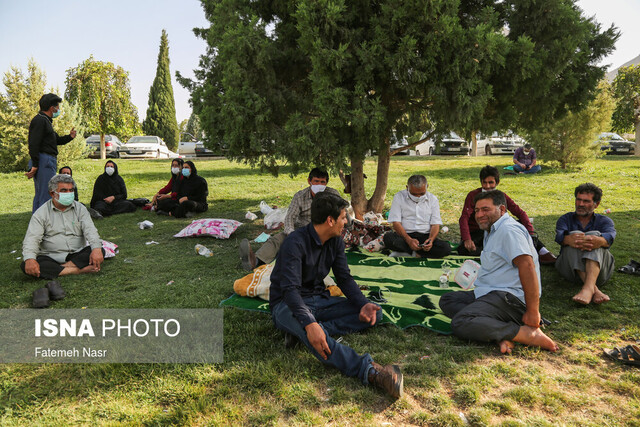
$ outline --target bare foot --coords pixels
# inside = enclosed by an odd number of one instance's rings
[[[514,337],[513,341],[527,345],[540,347],[546,350],[553,352],[557,351],[559,348],[556,343],[539,329],[525,325],[520,327],[518,334]]]
[[[597,288],[592,298],[592,302],[596,304],[601,304],[605,302],[610,301],[610,297],[602,292],[598,289]]]
[[[572,297],[572,300],[579,303],[584,305],[588,305],[591,301],[594,296],[595,291],[592,289],[583,287],[580,292]]]
[[[515,346],[515,342],[508,340],[504,340],[499,342],[499,346],[501,353],[506,354],[510,354]]]

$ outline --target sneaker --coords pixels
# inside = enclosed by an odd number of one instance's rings
[[[243,269],[250,272],[255,268],[257,263],[255,255],[252,250],[250,245],[248,239],[244,238],[240,243],[239,248],[242,266]]]
[[[34,308],[45,308],[49,306],[50,299],[49,298],[49,290],[45,287],[37,289],[33,293],[33,304],[32,302]]]
[[[374,362],[373,361],[368,376],[368,382],[372,385],[382,389],[383,390],[392,397],[397,399],[403,395],[403,376],[398,365],[388,365],[382,366]]]
[[[63,299],[67,296],[65,292],[58,281],[56,280],[52,280],[54,281],[49,281],[45,286],[48,290],[50,299],[55,301]]]
[[[170,213],[166,211],[161,210],[157,210],[157,215],[166,216],[170,216]]]

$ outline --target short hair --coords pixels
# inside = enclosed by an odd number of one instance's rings
[[[319,168],[315,166],[310,172],[308,176],[309,181],[313,179],[313,178],[326,179],[328,183],[329,179],[329,175],[327,171]]]
[[[488,177],[494,177],[497,185],[500,181],[500,175],[499,171],[496,167],[488,165],[487,165],[481,169],[479,175],[481,183],[482,182]]]
[[[325,192],[320,192],[314,196],[311,206],[311,220],[314,225],[323,224],[329,216],[337,220],[341,213],[348,205],[347,201],[336,195]]]
[[[410,176],[407,182],[408,186],[416,188],[420,188],[427,185],[427,180],[425,176],[423,175],[414,175]]]
[[[62,98],[52,93],[49,93],[42,96],[39,101],[39,106],[41,111],[47,111],[50,107],[55,106],[62,102]]]
[[[63,183],[68,183],[72,184],[74,189],[76,188],[76,184],[71,176],[66,174],[56,174],[49,180],[48,184],[48,188],[49,192],[55,192],[58,188],[58,184]]]
[[[506,199],[505,195],[502,191],[498,190],[493,190],[485,192],[479,192],[474,198],[474,205],[480,200],[487,199],[491,199],[494,205],[498,207],[501,206],[506,206]]]
[[[575,198],[580,193],[585,193],[593,195],[593,201],[598,204],[601,200],[603,192],[599,187],[592,183],[584,183],[575,188]]]

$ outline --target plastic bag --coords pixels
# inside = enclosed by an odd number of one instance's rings
[[[462,265],[455,274],[454,279],[463,289],[470,289],[473,285],[478,275],[481,266],[476,262],[472,260],[468,259]]]
[[[261,201],[260,204],[260,211],[261,211],[263,215],[267,215],[273,211],[274,209],[268,205],[265,201]]]
[[[265,215],[264,219],[264,223],[266,228],[271,230],[280,228],[283,224],[287,213],[288,208],[279,208],[271,211]]]

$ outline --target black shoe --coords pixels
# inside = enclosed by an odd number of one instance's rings
[[[368,382],[372,385],[380,388],[396,399],[402,396],[403,392],[403,376],[398,365],[390,365],[382,366],[372,361],[372,366],[368,375]]]
[[[166,211],[160,210],[158,210],[157,213],[157,215],[166,216],[170,216],[170,213]]]
[[[92,208],[88,207],[87,209],[92,219],[103,219],[103,215],[98,211]]]
[[[66,293],[65,292],[58,281],[54,280],[49,282],[45,285],[49,292],[49,295],[50,299],[55,301],[64,299],[66,297]]]
[[[242,266],[243,269],[250,272],[255,268],[257,263],[255,255],[252,250],[250,245],[248,239],[244,238],[240,243],[240,247],[239,248]]]
[[[196,213],[192,211],[190,211],[185,214],[185,218],[191,218],[197,215],[196,214]]]
[[[296,346],[299,342],[298,338],[295,336],[285,331],[284,336],[285,334],[284,343],[285,349],[290,349]]]
[[[49,306],[49,290],[44,287],[38,289],[33,292],[33,308],[45,308]]]

